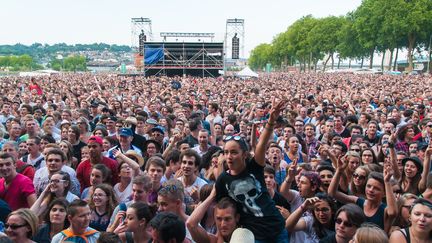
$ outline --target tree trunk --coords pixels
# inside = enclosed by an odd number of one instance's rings
[[[349,67],[348,67],[350,70],[351,66],[351,58],[349,58]]]
[[[332,67],[333,70],[334,68],[334,56],[333,55],[335,54],[331,53]]]
[[[324,73],[326,69],[326,66],[331,56],[329,55],[324,64],[323,71]]]
[[[397,68],[397,62],[399,49],[400,48],[396,47],[396,52],[395,56],[393,69],[394,71],[398,71]]]
[[[391,71],[392,67],[392,61],[394,52],[394,48],[392,48],[390,55],[388,66],[388,71]]]
[[[385,54],[385,50],[383,53],[381,64],[381,71],[384,71],[384,64]]]
[[[339,56],[338,61],[337,69],[341,68],[340,67],[341,60]]]
[[[374,54],[375,49],[374,47],[371,51],[370,56],[370,60],[369,69],[372,69],[373,68],[373,64]]]
[[[408,43],[409,41],[408,48],[408,67],[406,71],[410,72],[411,71],[413,70],[413,51],[416,39],[415,35],[413,34],[409,34],[408,37]]]
[[[364,62],[364,57],[362,57],[361,62],[361,68],[363,68]]]

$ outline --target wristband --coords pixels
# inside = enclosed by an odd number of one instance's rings
[[[275,127],[275,123],[273,123],[267,122],[268,125],[273,127],[274,125]]]

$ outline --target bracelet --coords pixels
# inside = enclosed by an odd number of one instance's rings
[[[275,123],[273,123],[267,122],[267,124],[271,126],[275,126]]]

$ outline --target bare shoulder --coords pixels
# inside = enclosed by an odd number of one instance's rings
[[[396,230],[392,232],[389,239],[389,243],[407,243],[404,235],[400,230]]]

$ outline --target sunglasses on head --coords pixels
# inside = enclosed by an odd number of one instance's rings
[[[233,136],[229,135],[231,136],[228,136],[223,140],[225,143],[232,140],[237,141],[240,145],[241,148],[245,151],[249,150],[248,149],[248,145],[247,144],[242,137],[237,135]]]
[[[242,141],[242,137],[237,135],[235,136],[230,136],[232,135],[228,136],[224,139],[224,143],[225,142],[232,140],[238,141]]]
[[[354,226],[355,225],[347,221],[342,220],[341,218],[337,218],[336,220],[336,224],[342,225],[342,224],[346,227],[350,228]]]

